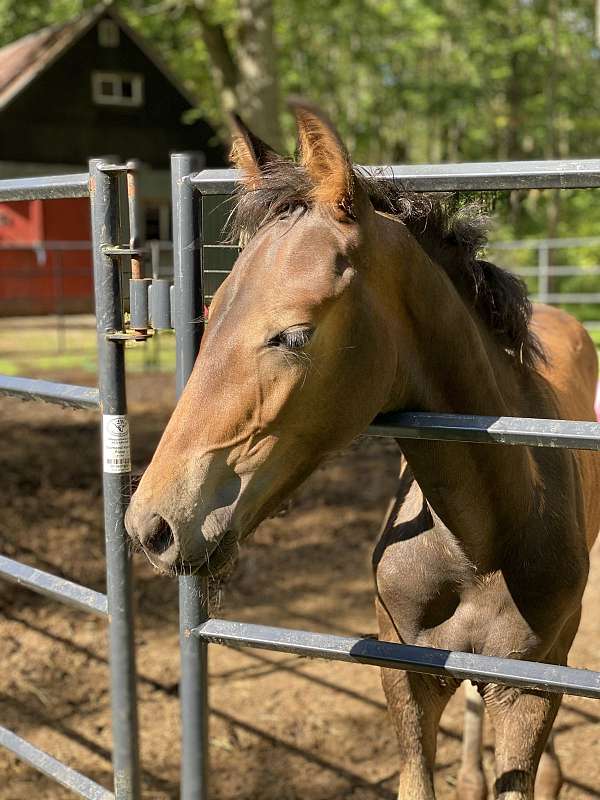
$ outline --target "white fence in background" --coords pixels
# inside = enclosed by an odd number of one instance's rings
[[[500,266],[509,269],[524,278],[529,285],[532,300],[552,305],[593,306],[595,311],[593,319],[585,320],[586,327],[600,329],[600,255],[597,264],[581,265],[582,251],[598,248],[600,253],[600,237],[581,237],[577,238],[533,239],[490,243],[488,250],[489,259]],[[582,279],[590,288],[583,291],[568,291],[558,287],[553,278],[576,277]],[[525,266],[521,263],[524,259],[532,265]],[[556,256],[560,252],[560,265]]]

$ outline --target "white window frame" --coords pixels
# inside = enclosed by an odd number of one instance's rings
[[[106,48],[115,48],[119,46],[120,40],[120,31],[118,26],[112,19],[103,19],[98,24],[97,28],[99,45]]]
[[[92,74],[92,94],[93,100],[96,104],[126,107],[138,107],[144,104],[144,88],[143,75],[136,73],[129,73],[94,71]],[[132,91],[131,97],[124,96],[122,92],[123,81],[127,81],[131,83]],[[103,94],[102,89],[102,83],[111,83],[113,88],[113,93],[110,95]]]

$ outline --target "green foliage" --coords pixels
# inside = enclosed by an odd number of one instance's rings
[[[356,161],[364,163],[426,162],[597,156],[600,137],[600,94],[595,89],[600,68],[600,52],[594,38],[595,0],[404,0],[273,0],[278,58],[273,67],[279,75],[282,95],[301,94],[324,106],[333,116]],[[223,129],[219,95],[193,0],[117,0],[117,5],[131,25],[149,38],[199,99],[197,110]],[[559,200],[550,192],[499,194],[494,201],[498,223],[494,238],[585,236],[599,233],[600,198],[598,192],[562,192]],[[0,0],[0,45],[45,25],[64,20],[93,5],[85,0]],[[206,5],[210,21],[222,25],[234,55],[242,31],[238,0],[214,0]],[[577,252],[581,263],[600,264],[600,247]],[[284,115],[283,123],[290,151],[295,146],[291,115]],[[581,278],[562,278],[556,284],[575,292]],[[589,285],[600,288],[600,278],[588,278]]]
[[[65,21],[94,6],[94,2],[86,2],[86,0],[32,0],[0,0],[0,46],[1,46],[46,26]]]
[[[303,94],[326,107],[338,123],[357,161],[375,163],[562,157],[595,155],[600,137],[600,96],[594,89],[600,66],[600,53],[594,41],[594,0],[461,0],[338,0],[274,0],[278,64],[283,94]],[[193,0],[116,2],[117,6],[131,24],[151,40],[199,98],[200,112],[220,121],[219,101]],[[0,0],[0,44],[46,25],[65,20],[95,4],[90,0]],[[212,21],[223,25],[233,51],[241,31],[237,0],[214,0],[207,5]],[[286,120],[289,144],[293,146],[291,121]]]

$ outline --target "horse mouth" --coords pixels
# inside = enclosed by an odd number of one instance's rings
[[[197,575],[203,577],[221,580],[232,572],[236,564],[239,551],[238,536],[234,531],[228,530],[220,539],[208,556],[200,560],[192,560],[178,559],[173,568],[173,573],[177,576]]]

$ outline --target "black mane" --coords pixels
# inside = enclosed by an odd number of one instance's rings
[[[356,178],[367,193],[375,209],[394,216],[404,223],[428,255],[443,268],[467,303],[474,307],[480,317],[516,362],[532,368],[544,356],[541,346],[530,328],[532,309],[525,285],[516,275],[477,257],[487,241],[487,219],[478,205],[473,203],[459,207],[454,194],[428,194],[408,192],[391,182],[355,169]],[[262,226],[279,217],[299,209],[308,209],[311,205],[310,195],[312,186],[304,169],[293,161],[284,159],[267,165],[260,189],[247,190],[243,187],[239,190],[229,223],[230,237],[236,241],[252,237]]]

